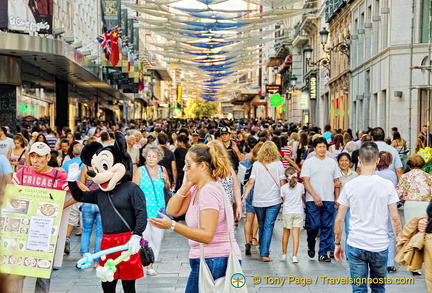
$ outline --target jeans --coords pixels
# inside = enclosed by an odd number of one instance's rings
[[[269,257],[269,251],[273,232],[275,221],[280,210],[281,204],[278,204],[273,206],[267,207],[254,207],[257,217],[259,225],[259,231],[260,253],[260,257]]]
[[[367,284],[370,283],[371,293],[381,293],[385,292],[385,282],[387,262],[388,253],[387,249],[380,252],[372,252],[349,246],[349,251],[348,260],[350,267],[350,273],[351,277],[354,281],[352,285],[353,293],[367,293],[368,291]],[[368,273],[370,273],[369,277],[372,282],[368,282]]]
[[[228,257],[216,257],[214,258],[206,258],[205,260],[214,280],[219,278],[225,276],[226,269],[227,267]],[[185,292],[190,293],[198,293],[199,291],[198,285],[199,281],[199,274],[200,258],[196,259],[190,259],[191,272],[189,276],[185,291]]]
[[[388,222],[388,236],[389,240],[388,255],[387,267],[397,266],[396,265],[395,261],[396,251],[396,243],[395,236],[391,222],[390,216],[389,215]]]
[[[333,239],[332,234],[334,222],[335,204],[333,201],[323,201],[323,206],[316,206],[314,202],[307,201],[306,206],[306,219],[307,235],[308,249],[315,251],[315,247],[318,230],[320,230],[320,239],[318,256],[327,255],[327,252],[331,250],[332,246]]]
[[[83,255],[89,252],[90,241],[94,223],[96,220],[96,235],[94,249],[94,253],[100,252],[100,245],[102,238],[102,225],[100,213],[98,206],[95,204],[84,203],[82,206],[83,231],[81,238],[81,248],[80,252],[82,256]],[[98,260],[95,260],[95,263],[98,263]]]

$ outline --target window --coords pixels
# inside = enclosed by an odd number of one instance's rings
[[[421,19],[421,38],[420,38],[422,43],[426,43],[429,42],[429,35],[431,31],[430,25],[429,22],[429,16],[431,1],[429,0],[422,0]]]

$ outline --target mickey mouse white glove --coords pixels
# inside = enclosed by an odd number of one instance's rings
[[[128,242],[129,248],[130,249],[131,249],[132,254],[134,254],[138,253],[141,247],[140,243],[141,237],[142,236],[136,235],[134,233]]]
[[[73,182],[77,180],[81,173],[81,170],[79,169],[79,165],[78,163],[74,163],[69,165],[67,181],[69,182]]]

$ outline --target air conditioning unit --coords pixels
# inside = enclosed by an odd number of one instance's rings
[[[372,19],[372,21],[377,22],[381,20],[381,16],[377,15],[378,16],[373,16]]]
[[[358,29],[357,32],[357,34],[365,34],[365,29]]]
[[[356,95],[356,101],[361,100],[363,100],[364,96],[362,95]]]
[[[364,28],[368,29],[372,28],[372,23],[364,23]]]
[[[64,42],[65,40],[65,42],[70,44],[74,42],[75,38],[74,40],[74,37],[64,37],[62,38]]]

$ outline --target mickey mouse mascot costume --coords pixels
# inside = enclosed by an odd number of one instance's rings
[[[132,161],[127,151],[126,140],[121,132],[115,132],[115,145],[103,147],[99,142],[90,142],[83,148],[81,158],[83,163],[92,167],[87,173],[101,189],[85,192],[79,190],[76,180],[80,173],[75,166],[70,166],[68,178],[70,190],[74,199],[80,202],[98,204],[102,220],[103,234],[101,245],[102,250],[128,243],[132,253],[131,257],[117,265],[117,271],[106,282],[102,282],[103,292],[114,293],[118,279],[122,280],[123,289],[125,293],[135,293],[135,280],[144,276],[142,264],[139,253],[141,236],[147,224],[145,197],[139,186],[132,182]],[[106,258],[100,260],[100,265],[104,265],[107,259],[114,259],[120,256],[120,252],[107,255]],[[103,267],[98,267],[98,275],[102,274]]]

